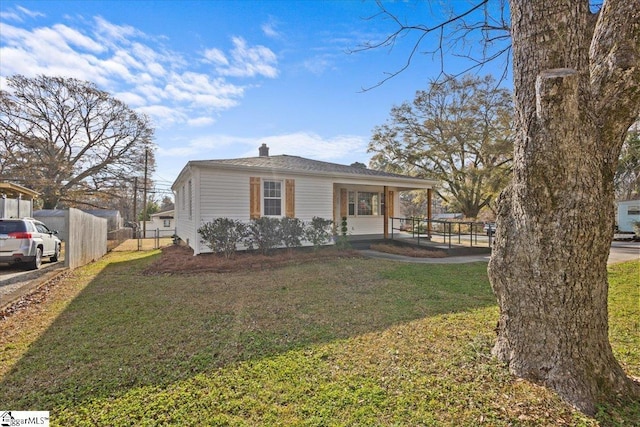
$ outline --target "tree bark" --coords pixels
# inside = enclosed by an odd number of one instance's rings
[[[495,245],[489,266],[489,276],[500,307],[494,355],[507,363],[516,375],[547,385],[583,412],[593,414],[598,403],[618,398],[640,398],[640,386],[627,377],[614,357],[608,338],[607,279],[607,258],[613,234],[614,212],[613,176],[626,131],[638,115],[640,103],[640,3],[636,0],[607,0],[597,17],[590,13],[588,1],[511,0],[515,106],[518,135],[514,151],[513,183],[499,197]]]

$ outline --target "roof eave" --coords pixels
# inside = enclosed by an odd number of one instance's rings
[[[347,173],[340,173],[319,171],[297,170],[284,168],[240,165],[232,165],[220,163],[215,163],[205,160],[199,161],[190,161],[187,165],[210,168],[251,172],[257,171],[282,174],[289,174],[309,176],[321,176],[341,179],[374,181],[378,183],[386,182],[401,183],[405,186],[424,188],[426,189],[437,185],[437,181],[420,178],[396,176],[380,176],[367,174]],[[183,173],[182,172],[176,181],[176,183]],[[187,168],[185,166],[184,172]]]

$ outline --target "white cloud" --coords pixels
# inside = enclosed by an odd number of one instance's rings
[[[283,154],[296,155],[322,161],[339,161],[343,159],[359,157],[365,155],[368,143],[366,138],[359,136],[341,135],[330,138],[324,138],[317,134],[312,132],[297,132],[297,133],[278,135],[261,138],[256,140],[257,147],[264,143],[270,146],[270,155]],[[257,148],[252,151],[247,153],[247,155],[254,155]]]
[[[126,42],[131,38],[143,36],[145,34],[131,26],[122,26],[110,23],[98,15],[95,19],[97,33],[104,37],[105,41],[112,43],[116,41]]]
[[[277,29],[277,24],[274,19],[270,17],[269,21],[265,23],[260,27],[265,35],[265,36],[276,39],[281,38],[281,34],[280,33]]]
[[[31,18],[44,17],[45,15],[39,12],[33,11],[24,7],[20,6],[16,6],[15,9],[12,9],[0,11],[0,19],[3,20],[18,22],[24,22],[24,17]]]
[[[181,155],[189,160],[200,159],[210,159],[221,158],[216,152],[223,149],[227,151],[231,146],[237,157],[254,157],[258,155],[258,149],[264,142],[270,149],[270,155],[294,155],[324,161],[349,164],[355,161],[367,162],[368,157],[366,152],[368,141],[365,137],[349,135],[341,135],[330,138],[324,138],[313,132],[298,132],[258,138],[238,137],[228,135],[212,134],[199,137],[182,144],[179,149],[162,149],[157,152],[162,156],[177,156]]]
[[[247,85],[229,82],[228,76],[248,78],[259,76],[275,77],[278,73],[276,55],[265,46],[249,46],[241,37],[232,38],[233,47],[227,55],[221,50],[214,47],[203,52],[204,60],[214,64],[215,68],[204,72],[200,70],[201,62],[185,58],[182,53],[168,50],[157,36],[152,37],[131,26],[114,24],[99,16],[89,20],[78,17],[73,20],[73,24],[58,24],[30,28],[6,23],[7,14],[2,17],[2,35],[0,39],[1,75],[23,74],[30,77],[39,74],[73,77],[94,82],[101,88],[123,96],[124,101],[147,112],[158,126],[164,127],[178,123],[199,125],[208,124],[206,117],[214,117],[217,112],[237,106],[245,94]],[[38,16],[37,12],[14,10],[17,16]]]
[[[225,66],[229,64],[229,61],[221,50],[216,48],[211,48],[213,49],[208,49],[203,52],[203,55],[205,59],[205,62],[213,63],[219,65]]]
[[[43,17],[45,16],[43,13],[31,10],[21,6],[17,6],[16,9],[21,13],[31,18]]]
[[[177,109],[162,105],[153,105],[149,106],[144,106],[136,108],[136,111],[145,114],[151,118],[153,122],[153,125],[159,128],[166,128],[178,123],[187,121],[187,117],[184,113]]]
[[[217,71],[223,76],[244,77],[253,77],[259,75],[266,77],[273,78],[277,77],[279,71],[276,67],[277,61],[277,57],[274,52],[264,46],[259,45],[255,46],[248,46],[245,40],[240,37],[233,37],[232,40],[234,47],[230,52],[231,60],[228,66],[219,67]]]
[[[119,92],[114,94],[115,97],[125,103],[130,107],[140,107],[146,105],[146,101],[145,98],[138,94],[131,92]]]
[[[74,29],[62,24],[56,24],[51,28],[61,36],[63,40],[71,45],[91,52],[98,53],[104,52],[105,48],[99,43],[87,36]]]
[[[308,59],[303,62],[303,67],[307,70],[316,75],[320,75],[329,69],[334,68],[334,63],[333,59],[325,55],[317,56],[312,58]]]
[[[215,121],[214,117],[203,116],[202,117],[198,117],[189,119],[187,122],[188,126],[200,127],[209,125],[214,123]]]

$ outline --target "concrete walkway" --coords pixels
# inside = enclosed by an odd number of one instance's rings
[[[402,262],[432,264],[453,264],[479,262],[489,262],[490,254],[459,256],[453,256],[442,258],[419,258],[380,252],[367,249],[364,249],[359,251],[367,257],[374,258],[392,260]],[[608,264],[612,264],[627,261],[640,260],[640,242],[616,242],[612,243],[608,260]]]

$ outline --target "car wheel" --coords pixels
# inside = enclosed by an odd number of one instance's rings
[[[36,254],[34,259],[32,261],[27,264],[27,269],[31,270],[35,270],[40,268],[42,261],[42,249],[38,247],[36,250]]]
[[[49,258],[50,260],[50,262],[57,262],[59,258],[60,252],[60,245],[56,244],[54,255],[53,255]]]

